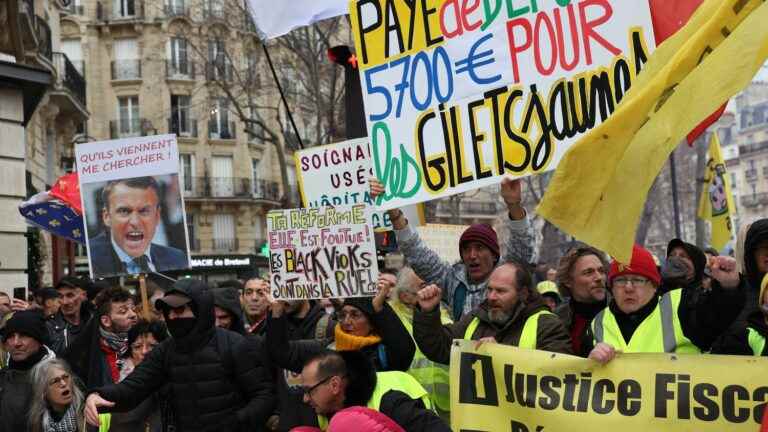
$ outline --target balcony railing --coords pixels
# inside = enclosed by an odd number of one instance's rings
[[[113,3],[111,12],[109,19],[113,21],[128,20],[143,19],[144,15],[144,6],[142,1],[138,0],[118,0],[117,3]]]
[[[741,196],[741,205],[745,207],[755,207],[763,205],[768,205],[768,193],[765,192],[761,193],[751,194],[746,194]]]
[[[209,61],[206,65],[206,79],[210,81],[216,81],[214,80],[225,81],[232,81],[234,77],[233,69],[231,63],[228,61]]]
[[[38,53],[50,61],[52,61],[52,39],[50,27],[46,21],[41,16],[36,16],[37,35],[39,43],[38,49]]]
[[[189,6],[182,1],[181,2],[177,1],[178,2],[172,2],[164,6],[164,11],[166,16],[170,18],[175,17],[185,17],[189,18],[191,15]]]
[[[258,179],[254,181],[249,178],[221,177],[212,177],[189,177],[184,180],[184,195],[188,198],[232,198],[279,201],[280,196],[278,183],[272,181],[262,180]]]
[[[77,15],[81,16],[84,15],[84,5],[77,5],[73,3],[71,4],[65,8],[65,12],[71,15]]]
[[[212,248],[214,251],[225,252],[236,252],[239,248],[239,242],[237,238],[214,238]]]
[[[141,65],[141,61],[137,59],[133,60],[116,60],[111,62],[111,80],[136,80],[141,79],[142,75]]]
[[[82,104],[86,105],[86,81],[77,69],[64,53],[57,52],[53,54],[54,64],[56,68],[58,77],[57,83],[70,91]]]
[[[185,119],[177,117],[172,117],[168,119],[168,129],[169,133],[175,134],[179,137],[198,137],[198,122],[196,119],[188,118]]]
[[[208,135],[209,139],[236,139],[236,126],[235,122],[218,122],[214,119],[210,119],[208,125]]]
[[[171,60],[166,60],[166,77],[170,78],[183,79],[194,79],[195,75],[195,71],[194,62],[186,61],[178,62],[174,62]]]
[[[110,121],[110,137],[113,139],[120,138],[135,137],[144,135],[142,130],[142,126],[147,120],[140,118],[135,118],[131,119],[122,119]]]

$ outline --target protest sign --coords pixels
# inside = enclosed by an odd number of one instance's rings
[[[655,45],[648,1],[591,0],[539,2],[431,0],[413,3],[400,0],[363,0],[350,2],[350,15],[355,41],[375,174],[388,189],[376,202],[383,209],[421,202],[497,183],[505,173],[518,177],[552,170],[579,136],[610,116],[634,80]]]
[[[435,224],[427,224],[417,228],[419,237],[426,246],[444,260],[452,264],[461,260],[459,249],[457,241],[468,227],[461,225]]]
[[[761,357],[727,356],[680,354],[620,354],[605,366],[591,360],[565,355],[487,343],[474,350],[476,342],[456,340],[451,350],[451,403],[452,429],[458,431],[505,431],[523,432],[546,431],[571,431],[586,425],[591,430],[619,430],[624,432],[675,431],[753,431],[758,429],[768,398],[768,385],[761,379],[768,361]]]
[[[177,141],[173,134],[79,144],[75,147],[88,252],[91,277],[108,277],[132,274],[176,270],[189,268],[189,251],[183,198],[180,192],[178,173],[179,163]]]
[[[270,211],[267,215],[271,292],[274,299],[281,300],[335,298],[374,296],[377,290],[378,269],[372,224],[372,208],[363,204],[347,206],[291,209]]]
[[[316,146],[295,152],[294,157],[303,207],[313,207],[347,205],[363,203],[374,205],[370,195],[368,179],[373,176],[369,146],[367,138],[360,138],[323,146]],[[392,224],[386,212],[373,212],[373,230],[393,230]],[[417,205],[403,207],[402,210],[411,225],[418,226],[422,223],[422,213]]]

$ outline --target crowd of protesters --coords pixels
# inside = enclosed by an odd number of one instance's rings
[[[376,297],[335,299],[331,303],[312,300],[272,301],[268,280],[257,277],[210,286],[196,279],[183,279],[171,284],[149,282],[149,303],[124,287],[67,276],[52,287],[38,290],[29,303],[0,294],[2,350],[0,364],[0,432],[173,431],[450,431],[449,362],[452,340],[463,339],[576,355],[602,363],[622,361],[617,353],[701,353],[768,356],[768,218],[743,227],[733,258],[673,238],[661,259],[636,244],[630,263],[620,264],[592,246],[575,244],[556,262],[532,266],[533,236],[519,181],[503,181],[500,194],[507,207],[505,245],[500,245],[494,228],[481,224],[471,225],[456,241],[461,260],[453,264],[429,249],[399,209],[388,211],[406,266],[396,271],[381,270]],[[374,197],[385,189],[373,179],[370,190]]]

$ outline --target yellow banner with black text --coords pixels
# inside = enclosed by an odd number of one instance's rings
[[[572,356],[486,343],[475,349],[476,341],[455,340],[451,354],[451,421],[454,432],[501,432],[573,431],[580,426],[599,427],[592,430],[607,430],[627,432],[668,431],[757,431],[768,399],[768,382],[763,379],[768,360],[760,357],[664,354],[619,354],[616,359],[604,366],[590,360]]]

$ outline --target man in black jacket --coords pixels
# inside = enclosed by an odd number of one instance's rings
[[[214,305],[215,319],[216,326],[222,328],[233,331],[241,335],[245,335],[245,326],[239,299],[240,295],[236,288],[227,286],[212,289]]]
[[[88,280],[76,277],[69,276],[61,279],[55,288],[60,295],[60,308],[58,312],[47,320],[47,325],[50,336],[50,348],[58,354],[62,354],[84,329],[92,314],[91,304],[87,300],[87,292],[92,284]]]
[[[169,396],[177,429],[185,432],[242,431],[261,430],[273,408],[272,385],[268,371],[259,362],[259,354],[237,333],[214,327],[213,297],[204,283],[189,278],[175,283],[165,296],[157,301],[157,308],[163,311],[171,337],[155,348],[133,372],[120,383],[99,388],[88,396],[86,403],[86,419],[94,426],[99,425],[98,408],[107,408],[120,412],[133,409],[146,398],[167,384],[170,392]]]
[[[38,363],[46,359],[55,357],[54,353],[45,346],[48,335],[44,318],[40,311],[27,310],[15,312],[5,325],[2,331],[2,337],[4,349],[10,356],[8,366],[0,370],[0,432],[18,432],[27,430],[29,408],[31,404],[32,388],[29,378],[30,370]]]
[[[302,379],[305,402],[313,407],[318,415],[318,422],[322,429],[336,412],[351,406],[366,406],[386,415],[408,432],[417,432],[424,431],[435,432],[450,431],[449,426],[434,412],[428,408],[429,403],[428,394],[414,378],[406,373],[398,371],[386,372],[377,372],[366,356],[358,351],[338,352],[327,350],[314,356],[306,362],[302,371]],[[373,391],[378,388],[378,392]]]

